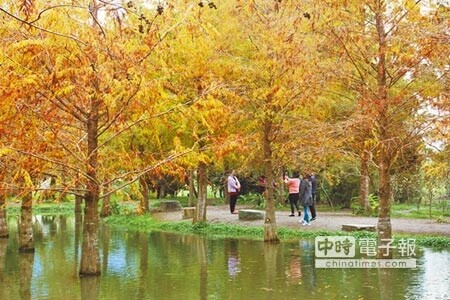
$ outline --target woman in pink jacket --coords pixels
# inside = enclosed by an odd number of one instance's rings
[[[289,177],[285,175],[284,177],[284,181],[287,186],[288,186],[289,194],[288,198],[290,203],[291,210],[291,214],[288,216],[292,217],[295,216],[295,210],[293,209],[297,209],[298,212],[298,216],[301,216],[301,212],[299,204],[299,192],[300,182],[299,175],[298,171],[293,173],[293,178],[289,178]]]

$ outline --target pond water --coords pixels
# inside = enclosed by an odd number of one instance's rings
[[[74,218],[60,216],[46,217],[36,216],[34,222],[35,243],[36,249],[35,254],[19,254],[17,240],[17,219],[12,217],[8,219],[10,239],[0,241],[0,299],[10,300],[17,299],[162,299],[178,300],[191,299],[252,299],[436,299],[450,299],[450,252],[420,248],[416,250],[417,269],[326,269],[314,268],[314,240],[305,240],[269,245],[256,241],[225,239],[213,239],[164,233],[138,233],[102,226],[100,236],[100,252],[102,260],[102,276],[94,278],[78,278],[78,265],[80,257],[81,235],[80,226],[75,224]]]

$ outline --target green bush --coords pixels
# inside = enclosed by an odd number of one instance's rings
[[[240,195],[239,198],[239,202],[243,204],[247,204],[252,206],[256,208],[265,208],[265,201],[263,196],[259,193],[247,193],[249,194]]]
[[[379,203],[379,199],[378,195],[370,194],[368,198],[369,204],[369,210],[365,211],[364,207],[359,203],[359,196],[357,197],[353,197],[351,201],[351,208],[353,212],[353,214],[360,215],[376,216],[378,215]]]

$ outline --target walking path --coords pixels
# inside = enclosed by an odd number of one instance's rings
[[[340,231],[343,224],[354,224],[377,225],[378,218],[372,217],[355,216],[346,212],[317,212],[317,220],[311,223],[311,226],[303,226],[298,222],[301,218],[297,217],[289,217],[289,211],[276,211],[276,222],[278,227],[297,228],[303,230],[313,231],[318,230]],[[450,223],[439,223],[432,219],[391,218],[393,233],[405,233],[424,234],[446,236],[450,236]],[[207,222],[214,223],[236,224],[247,226],[263,226],[265,220],[245,221],[239,220],[238,214],[231,214],[227,205],[221,205],[217,206],[207,206]],[[156,218],[169,221],[178,221],[182,220],[182,215],[180,211],[172,212],[159,213],[153,214]],[[237,209],[246,209],[242,206]]]

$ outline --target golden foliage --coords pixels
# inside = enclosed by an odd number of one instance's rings
[[[28,20],[33,12],[35,8],[35,0],[21,0],[20,3],[20,11],[25,15],[25,19]]]

